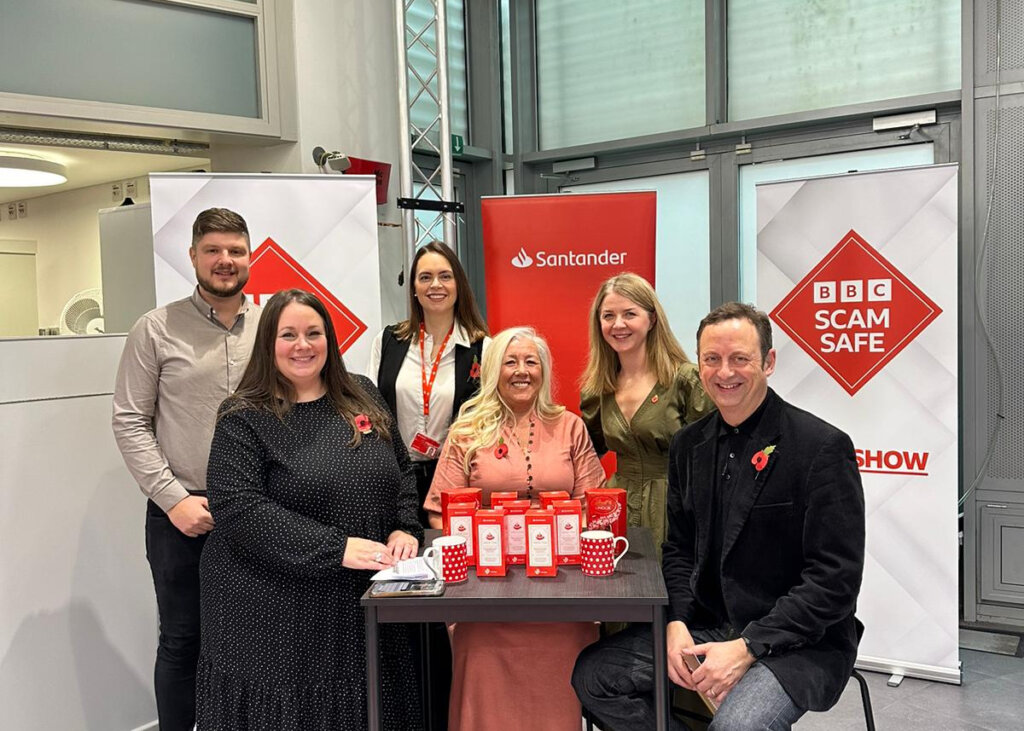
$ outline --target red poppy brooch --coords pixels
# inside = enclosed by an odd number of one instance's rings
[[[765,469],[768,463],[770,455],[775,451],[776,447],[775,445],[769,445],[764,448],[753,455],[751,462],[754,466],[757,472],[759,473]]]
[[[355,416],[354,423],[357,430],[362,433],[365,434],[369,433],[372,429],[372,425],[370,419],[364,414],[359,414]]]
[[[507,456],[509,451],[508,447],[505,443],[503,437],[499,437],[499,440],[494,452],[495,458],[498,459],[502,459]]]
[[[481,374],[481,367],[477,356],[474,354],[471,368],[469,374],[469,380],[479,382]]]

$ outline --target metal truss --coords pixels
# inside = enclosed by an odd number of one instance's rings
[[[442,238],[437,235],[438,224],[443,223],[443,241],[455,250],[456,226],[455,213],[462,210],[462,204],[454,202],[448,84],[446,0],[395,0],[398,41],[399,101],[401,140],[400,180],[401,190],[398,205],[402,210],[404,239],[409,262],[418,248],[430,240]],[[427,3],[433,5],[433,14],[422,27],[414,27],[417,23],[408,12],[412,6]],[[416,149],[438,155],[439,165],[428,173],[412,158]],[[410,63],[409,52],[418,47],[427,52],[425,56],[433,61],[432,68]],[[418,104],[421,111],[426,106],[435,113],[422,127],[414,121],[413,108]]]

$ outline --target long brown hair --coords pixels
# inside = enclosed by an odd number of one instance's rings
[[[386,409],[382,409],[347,370],[339,352],[336,334],[328,312],[322,303],[314,294],[298,289],[290,289],[276,293],[264,307],[258,327],[251,357],[237,389],[225,403],[220,416],[239,410],[250,408],[267,410],[282,419],[297,401],[294,386],[277,368],[275,350],[279,321],[284,308],[293,303],[310,307],[319,315],[324,324],[326,343],[326,362],[320,374],[329,400],[339,414],[353,425],[354,436],[351,445],[359,444],[362,434],[355,426],[355,416],[365,414],[382,438],[390,440],[391,418]]]
[[[587,365],[580,379],[581,389],[584,395],[598,395],[615,392],[620,364],[617,355],[604,339],[601,327],[601,308],[607,295],[613,292],[633,302],[648,313],[654,325],[648,332],[646,340],[647,368],[654,372],[660,385],[665,388],[672,383],[680,366],[689,360],[670,328],[664,311],[652,286],[639,275],[627,272],[608,279],[601,286],[591,306],[589,322],[589,356]]]
[[[418,335],[420,325],[424,317],[422,307],[416,297],[416,278],[418,263],[425,254],[432,253],[438,254],[445,258],[451,268],[456,283],[457,291],[454,315],[457,323],[467,332],[470,342],[475,342],[489,335],[489,330],[479,310],[467,276],[454,251],[444,243],[436,240],[428,243],[418,249],[413,259],[409,279],[409,319],[398,323],[395,328],[395,337],[400,340],[409,340]]]

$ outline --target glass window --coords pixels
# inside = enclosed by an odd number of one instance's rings
[[[463,137],[465,144],[469,144],[468,131],[467,52],[464,5],[463,0],[447,0],[446,5],[450,132]],[[435,52],[437,47],[436,33],[432,22],[433,4],[428,0],[413,0],[406,10],[407,26],[406,37],[408,42],[430,23],[430,28],[407,51],[408,62],[423,81],[429,81],[428,87],[435,96],[438,92],[437,76],[431,76],[436,66]],[[414,102],[410,114],[411,122],[423,130],[438,114],[438,106],[434,99],[424,91]],[[421,81],[410,71],[408,81],[411,98],[421,87]],[[435,145],[439,145],[439,127],[429,137]]]
[[[860,171],[876,170],[934,164],[934,144],[922,144],[826,155],[812,156],[766,163],[741,166],[739,179],[740,301],[757,304],[757,235],[758,227],[756,201],[756,183],[790,180]]]
[[[42,96],[257,118],[261,115],[258,81],[258,63],[255,18],[157,2],[115,2],[111,0],[80,0],[59,3],[45,2],[3,2],[0,26],[0,91]]]
[[[742,120],[960,88],[961,6],[960,0],[832,0],[812,2],[781,2],[777,0],[728,0],[728,17],[729,120]]]
[[[501,0],[500,4],[501,22],[501,69],[502,91],[503,131],[503,149],[506,154],[512,154],[514,150],[513,108],[512,99],[510,16],[509,0]]]
[[[626,3],[619,0],[536,0],[537,59],[540,148],[547,149],[632,137],[700,126],[705,123],[704,24],[704,0],[645,0]]]

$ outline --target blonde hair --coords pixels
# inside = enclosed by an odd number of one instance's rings
[[[502,331],[493,337],[485,350],[482,361],[480,391],[462,405],[457,419],[451,425],[448,436],[449,444],[456,444],[462,448],[465,454],[463,468],[466,474],[470,474],[470,465],[477,450],[497,444],[503,426],[515,424],[515,414],[502,398],[498,390],[506,350],[515,340],[529,340],[536,347],[541,364],[541,384],[533,407],[539,418],[549,420],[555,419],[565,411],[565,407],[554,403],[551,394],[551,361],[550,350],[545,340],[531,327],[514,327]]]
[[[589,355],[587,365],[580,379],[581,392],[586,396],[592,396],[613,393],[616,389],[620,364],[617,355],[604,339],[601,327],[601,308],[607,295],[613,292],[633,302],[648,313],[653,323],[646,337],[646,356],[648,369],[654,372],[660,385],[665,388],[672,383],[680,366],[690,361],[670,329],[667,318],[652,286],[644,279],[636,274],[627,272],[608,279],[601,286],[591,306],[589,324]]]

